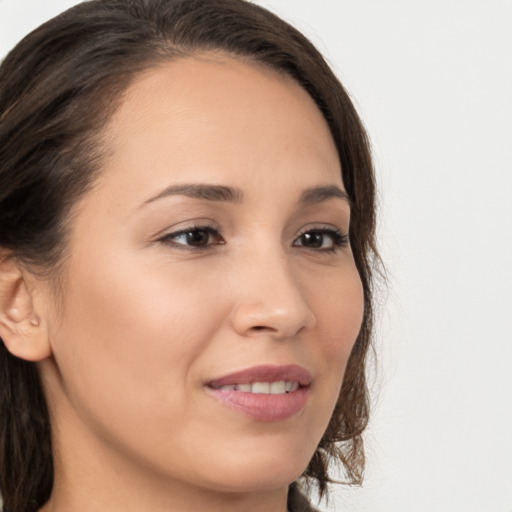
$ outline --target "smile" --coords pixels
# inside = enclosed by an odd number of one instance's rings
[[[273,422],[282,421],[293,417],[303,410],[309,397],[312,380],[311,374],[305,369],[297,365],[279,366],[268,365],[259,366],[236,372],[208,382],[205,388],[208,394],[225,406],[255,420],[267,422]]]
[[[290,381],[278,381],[274,382],[256,382],[252,383],[225,385],[217,389],[224,390],[239,391],[241,392],[259,394],[274,394],[272,395],[286,394],[295,391],[299,388],[299,383]]]

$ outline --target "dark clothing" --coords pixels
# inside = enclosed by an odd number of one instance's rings
[[[307,499],[300,491],[295,483],[290,485],[288,496],[288,512],[319,512],[312,507]]]

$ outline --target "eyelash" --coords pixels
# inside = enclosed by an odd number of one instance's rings
[[[322,228],[313,228],[307,229],[300,233],[298,237],[294,241],[294,246],[302,247],[303,246],[311,250],[314,250],[322,252],[335,252],[339,250],[347,247],[349,243],[349,239],[348,235],[343,233],[339,230],[334,228],[320,227]],[[327,236],[331,238],[332,242],[332,247],[324,248],[307,247],[303,245],[296,245],[296,241],[308,235],[316,235]]]
[[[206,233],[208,236],[208,242],[211,237],[216,237],[221,238],[219,230],[210,226],[193,225],[177,231],[169,233],[158,239],[158,241],[166,244],[181,250],[197,251],[210,249],[212,245],[211,242],[203,246],[196,246],[182,243],[178,243],[174,240],[181,236],[185,236],[193,234]],[[225,245],[224,239],[213,244],[214,245]]]
[[[222,239],[218,229],[208,226],[195,225],[170,233],[166,234],[157,240],[157,241],[181,250],[195,251],[208,250],[213,246],[220,245],[225,245],[226,242]],[[349,239],[348,235],[344,234],[339,230],[334,228],[320,227],[307,229],[299,233],[293,244],[294,247],[304,247],[310,250],[319,252],[330,253],[336,252],[341,249],[347,247],[349,243]],[[304,240],[299,244],[296,242],[307,236],[317,236],[319,235],[323,237],[328,236],[332,242],[332,246],[326,248],[318,247],[310,247],[304,244]],[[177,243],[176,239],[183,236],[197,235],[200,234],[208,234],[207,244],[201,245],[191,245],[187,243]],[[211,244],[210,240],[213,236],[219,239]],[[322,238],[321,242],[322,246],[326,239]]]

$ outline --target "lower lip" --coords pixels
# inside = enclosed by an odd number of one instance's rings
[[[255,419],[260,421],[273,422],[282,421],[292,417],[298,413],[305,407],[308,397],[308,387],[302,387],[293,392],[282,394],[263,394],[211,388],[206,388],[209,394],[225,405]]]

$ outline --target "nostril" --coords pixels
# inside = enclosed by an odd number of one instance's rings
[[[279,331],[278,330],[270,326],[260,325],[255,325],[257,326],[252,326],[250,330],[251,330],[252,333],[268,333],[266,334],[272,333],[276,333]]]

